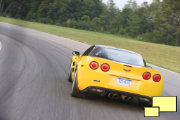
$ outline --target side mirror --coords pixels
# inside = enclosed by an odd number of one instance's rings
[[[74,51],[71,53],[75,56],[80,56],[80,52],[76,51]]]

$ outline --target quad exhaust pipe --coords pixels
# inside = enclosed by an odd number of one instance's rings
[[[108,96],[110,99],[118,100],[120,97],[120,95],[118,94],[109,93]]]
[[[121,95],[121,99],[124,101],[132,101],[134,99],[132,97]]]
[[[109,92],[108,97],[111,99],[117,100],[121,98],[123,101],[132,101],[134,99],[131,97],[127,96],[118,94],[110,93]]]

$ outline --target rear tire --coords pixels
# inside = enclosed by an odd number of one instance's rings
[[[152,101],[147,104],[148,107],[152,107]]]
[[[71,71],[72,67],[71,69],[72,64],[72,62],[70,68],[70,69],[68,77],[68,81],[71,82],[72,82],[72,78],[71,73],[72,69]]]
[[[68,81],[71,82],[72,82],[71,71],[68,76]]]
[[[77,76],[77,72],[75,72],[75,76],[73,81],[72,88],[71,96],[74,97],[82,98],[83,96],[81,92],[78,87]]]
[[[145,107],[152,107],[152,101],[148,102],[139,102],[139,105]]]

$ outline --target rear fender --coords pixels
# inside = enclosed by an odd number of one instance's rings
[[[71,70],[71,76],[73,81],[74,79],[75,71],[76,71],[79,60],[80,62],[81,56],[74,56],[72,57]]]

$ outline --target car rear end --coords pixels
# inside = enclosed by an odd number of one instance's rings
[[[97,57],[83,56],[81,60],[78,65],[78,86],[81,91],[97,93],[101,95],[108,95],[108,96],[113,98],[117,98],[120,96],[124,99],[129,99],[137,97],[140,99],[147,101],[150,101],[152,96],[160,96],[162,95],[164,83],[163,78],[160,72],[155,70],[144,67],[127,64],[117,62],[110,60]]]

